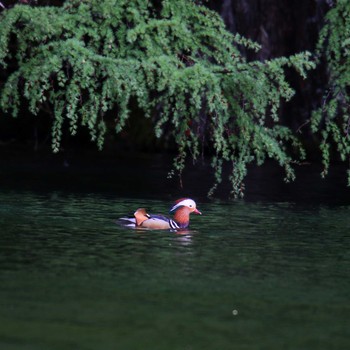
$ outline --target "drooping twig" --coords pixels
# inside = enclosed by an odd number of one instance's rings
[[[298,133],[300,133],[302,128],[308,124],[310,123],[310,119],[308,119],[298,127],[296,131]]]

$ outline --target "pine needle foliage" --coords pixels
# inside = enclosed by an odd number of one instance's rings
[[[328,172],[332,154],[337,154],[341,160],[350,162],[350,53],[350,2],[346,0],[339,0],[335,2],[334,7],[326,14],[326,22],[320,34],[317,51],[319,58],[326,62],[328,71],[328,88],[324,94],[322,106],[312,113],[311,126],[313,132],[320,134],[321,138],[320,149],[322,153],[323,170],[321,175],[324,177]],[[350,185],[350,165],[349,163],[348,178],[348,185]]]
[[[240,53],[239,47],[258,51],[259,45],[237,34],[233,35],[227,31],[219,15],[190,0],[135,1],[117,0],[67,0],[62,7],[32,7],[19,5],[2,13],[0,31],[0,65],[9,72],[0,92],[1,108],[16,117],[25,99],[31,113],[35,115],[45,106],[52,108],[52,146],[54,152],[59,152],[64,124],[69,126],[70,134],[75,135],[82,126],[88,128],[92,139],[102,149],[106,130],[106,112],[117,109],[113,122],[116,132],[122,131],[130,114],[130,102],[135,100],[147,118],[152,118],[155,136],[172,138],[178,146],[178,155],[173,163],[178,175],[183,171],[188,157],[198,160],[202,149],[208,149],[213,156],[212,165],[215,175],[215,182],[210,195],[222,180],[222,170],[225,163],[232,165],[230,178],[233,196],[242,196],[248,163],[255,162],[261,166],[268,157],[274,159],[285,169],[287,181],[294,179],[292,148],[298,151],[302,159],[305,152],[289,128],[280,124],[279,108],[282,101],[291,99],[294,92],[285,77],[285,68],[292,67],[304,78],[313,65],[307,52],[262,62],[257,61],[249,62]],[[6,64],[15,59],[15,67]],[[16,45],[10,45],[15,37]]]

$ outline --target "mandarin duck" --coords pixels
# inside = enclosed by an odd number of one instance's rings
[[[135,228],[143,228],[155,230],[160,229],[167,229],[176,230],[188,228],[190,219],[190,214],[193,213],[201,215],[202,214],[196,207],[196,203],[191,199],[187,198],[183,198],[176,201],[173,206],[169,212],[174,214],[173,219],[167,217],[163,215],[155,214],[148,214],[144,208],[140,208],[135,211],[133,218],[123,218],[119,219],[119,223],[125,226]]]

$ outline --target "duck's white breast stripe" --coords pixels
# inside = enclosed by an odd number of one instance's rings
[[[174,220],[170,219],[169,222],[170,227],[173,229],[179,229],[179,226],[178,225]]]

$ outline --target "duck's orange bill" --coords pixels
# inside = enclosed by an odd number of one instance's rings
[[[196,214],[202,215],[202,213],[197,209],[196,209],[192,212]]]

